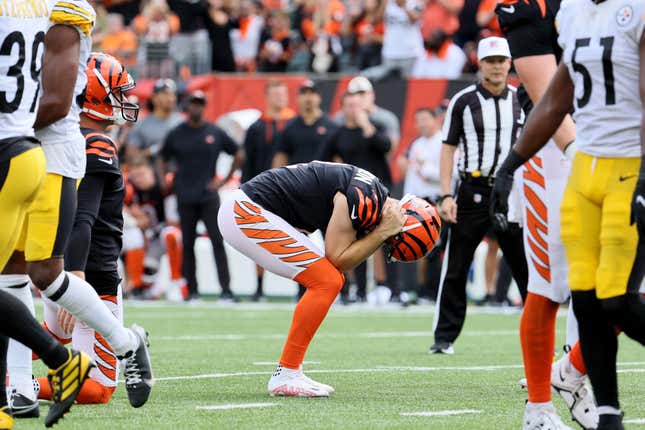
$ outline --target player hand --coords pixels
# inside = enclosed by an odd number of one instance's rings
[[[497,174],[491,195],[490,208],[490,215],[494,230],[504,232],[508,230],[508,200],[513,184],[513,173],[500,169]]]
[[[404,8],[405,8],[406,4],[406,0],[395,0],[396,3],[399,7]]]
[[[438,211],[441,218],[453,224],[457,223],[457,204],[453,197],[449,196],[444,198],[438,208]]]
[[[631,209],[631,222],[632,224],[636,223],[639,233],[640,237],[645,237],[645,177],[638,180],[635,188],[632,200]],[[641,167],[641,169],[645,169],[645,167]]]
[[[60,326],[64,333],[68,335],[72,334],[76,320],[75,317],[66,310],[60,307],[57,313],[57,319]]]
[[[401,203],[392,199],[388,199],[384,205],[381,216],[381,220],[377,228],[388,238],[396,235],[401,232],[406,220],[405,210],[401,207]]]

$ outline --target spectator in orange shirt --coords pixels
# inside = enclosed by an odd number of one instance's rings
[[[168,43],[172,35],[176,34],[180,30],[180,25],[178,17],[170,11],[168,4],[165,0],[152,0],[133,21],[133,27],[138,36],[145,40],[148,43]]]
[[[101,43],[101,51],[114,56],[119,62],[128,67],[133,67],[136,63],[136,57],[138,41],[135,33],[125,27],[123,16],[118,14],[109,14],[107,20],[107,31]]]
[[[451,36],[459,29],[459,15],[464,5],[464,0],[427,0],[426,6],[422,18],[422,31],[423,39],[426,40],[437,30],[442,30],[446,35]]]
[[[363,8],[359,15],[353,16],[351,21],[352,29],[356,42],[356,54],[357,58],[356,63],[360,70],[381,64],[381,52],[385,28],[383,20],[383,9],[381,6],[382,0],[364,0]]]
[[[290,19],[289,15],[285,12],[278,10],[272,11],[268,21],[268,27],[261,36],[259,57],[258,60],[259,65],[258,69],[262,72],[285,72],[289,61],[293,53],[291,44]]]
[[[317,73],[334,72],[338,71],[338,59],[342,51],[342,45],[340,39],[340,35],[345,15],[345,8],[341,0],[304,0],[297,11],[300,21],[300,29],[302,37],[310,48],[312,53],[311,69]]]
[[[494,36],[503,37],[501,30],[495,11],[496,5],[500,2],[497,0],[482,0],[478,8],[476,17],[477,23],[483,30],[481,30],[487,34],[482,35],[483,38]]]
[[[340,0],[305,0],[300,7],[300,12],[302,16],[300,28],[303,38],[308,41],[312,41],[322,33],[332,36],[336,36],[340,35],[341,29],[345,14],[345,8],[343,4]]]

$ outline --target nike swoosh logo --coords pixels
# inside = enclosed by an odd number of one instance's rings
[[[356,212],[355,214],[356,206],[353,206],[352,211],[350,217],[353,220],[357,219]]]
[[[629,179],[636,177],[636,174],[632,174],[634,175],[621,176],[619,177],[619,181],[622,182]]]
[[[505,7],[500,7],[500,11],[501,10],[507,13],[512,14],[515,12],[515,9],[513,5]]]
[[[98,160],[104,163],[111,165],[113,164],[113,159],[108,159],[98,158]]]
[[[639,195],[636,199],[636,203],[642,205],[644,208],[645,206],[645,198],[643,196]]]

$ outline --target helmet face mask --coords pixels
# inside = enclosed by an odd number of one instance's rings
[[[139,108],[138,104],[127,102],[126,92],[134,88],[136,84],[134,80],[117,60],[110,55],[98,53],[92,53],[88,62],[88,68],[86,72],[88,79],[84,104],[82,110],[87,116],[94,119],[113,122],[120,125],[126,122],[135,122],[138,118]],[[115,77],[117,82],[113,82]]]

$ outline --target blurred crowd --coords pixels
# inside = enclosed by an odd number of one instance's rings
[[[373,79],[380,79],[396,73],[405,77],[451,78],[477,70],[475,47],[481,37],[496,35],[500,32],[494,10],[498,0],[95,0],[97,24],[93,34],[94,49],[112,54],[124,63],[137,77],[174,78],[213,72],[268,72],[361,73]]]
[[[113,129],[112,133],[117,141],[127,185],[124,238],[124,275],[128,295],[152,299],[164,297],[175,300],[190,300],[200,297],[196,273],[195,242],[200,236],[208,239],[212,247],[213,262],[222,291],[220,300],[237,301],[229,272],[229,263],[216,220],[220,194],[270,168],[316,160],[350,163],[371,171],[388,187],[396,198],[409,192],[436,203],[440,195],[439,158],[442,143],[441,132],[447,101],[435,108],[423,107],[414,112],[414,126],[417,137],[405,151],[396,151],[401,135],[399,118],[392,112],[377,105],[374,86],[365,76],[357,76],[350,81],[338,112],[324,112],[319,88],[313,80],[306,81],[298,88],[295,111],[289,108],[289,91],[284,81],[273,79],[265,80],[264,104],[254,109],[227,113],[214,124],[204,119],[204,110],[208,100],[201,90],[183,94],[171,79],[157,79],[142,119]],[[348,283],[340,296],[344,302],[431,302],[436,300],[444,248],[439,245],[426,259],[416,264],[387,264],[382,253],[376,252],[369,270],[366,262],[347,275]],[[499,263],[498,248],[493,235],[487,238],[488,252],[486,259],[486,295],[484,303],[508,303],[507,294],[511,276],[496,275]],[[264,271],[257,267],[257,283],[251,299],[259,301],[264,299]],[[394,184],[391,169],[395,164],[403,174],[403,181]],[[217,164],[225,153],[231,161]]]

